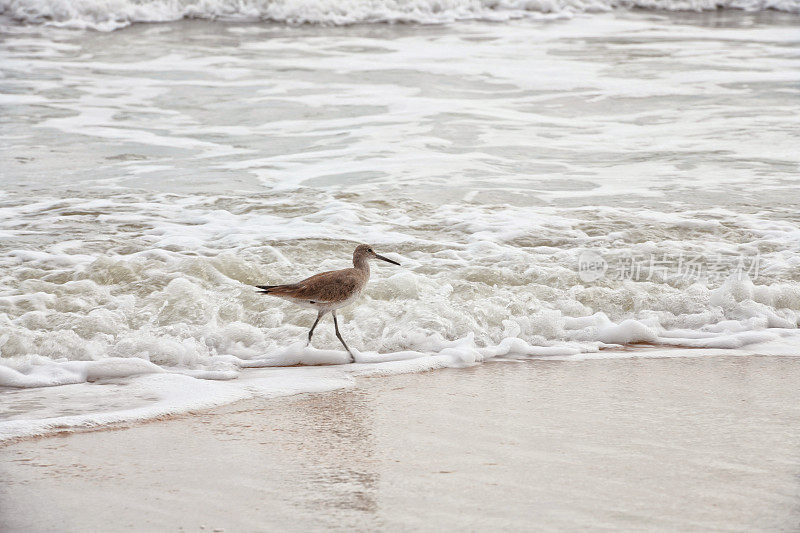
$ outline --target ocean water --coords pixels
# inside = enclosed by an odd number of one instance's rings
[[[800,18],[798,1],[761,1],[703,2],[212,2],[0,0],[0,137],[0,439],[162,415],[256,396],[327,390],[350,385],[357,376],[476,364],[490,358],[515,359],[800,354]],[[343,333],[359,362],[348,366],[328,316],[315,331],[314,348],[303,348],[315,312],[255,293],[253,285],[296,281],[321,270],[347,267],[355,244],[365,241],[403,265],[379,263],[359,303],[340,312]]]

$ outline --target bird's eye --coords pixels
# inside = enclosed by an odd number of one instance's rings
[[[370,252],[374,252],[373,251],[371,248],[367,250]]]

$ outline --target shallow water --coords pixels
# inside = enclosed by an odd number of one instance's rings
[[[345,362],[328,318],[315,333],[316,350],[301,347],[314,313],[254,294],[252,284],[297,280],[319,270],[345,267],[356,242],[369,242],[404,266],[378,265],[360,303],[343,312],[343,336],[361,352],[355,373],[400,371],[472,364],[493,357],[587,357],[606,349],[643,341],[656,346],[733,350],[737,353],[797,353],[800,312],[800,233],[797,134],[800,125],[798,16],[788,13],[618,11],[557,21],[462,22],[448,25],[289,26],[265,23],[189,21],[134,26],[108,33],[22,25],[7,18],[2,29],[2,195],[0,199],[0,384],[24,388],[112,379],[138,383],[130,407],[152,394],[164,399],[170,380],[205,399],[163,404],[155,413],[241,398],[265,388],[250,384],[244,368]],[[332,383],[349,383],[349,371],[331,371]],[[64,413],[37,414],[39,422]]]

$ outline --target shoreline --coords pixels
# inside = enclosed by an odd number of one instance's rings
[[[5,404],[0,411],[0,449],[8,444],[57,435],[100,431],[199,413],[244,401],[285,397],[301,394],[333,391],[355,387],[360,378],[411,374],[444,369],[461,369],[494,362],[559,361],[576,363],[590,360],[712,357],[719,356],[752,357],[795,357],[796,349],[785,339],[779,342],[767,342],[736,350],[717,348],[662,346],[650,343],[633,343],[602,348],[595,352],[570,353],[532,356],[512,353],[485,356],[481,360],[441,354],[417,355],[410,358],[397,357],[412,352],[392,354],[384,361],[379,360],[381,354],[361,353],[362,362],[351,365],[319,362],[342,356],[338,351],[310,349],[309,360],[318,362],[292,365],[242,368],[242,374],[235,379],[218,379],[196,378],[179,373],[167,372],[101,379],[85,382],[45,387],[19,388],[0,387],[0,393],[5,392]]]
[[[602,348],[596,352],[563,355],[529,356],[514,353],[494,356],[474,362],[464,362],[435,354],[424,357],[378,361],[370,354],[365,361],[355,364],[302,363],[288,366],[241,368],[242,374],[233,380],[193,378],[179,373],[164,372],[45,387],[23,388],[0,388],[0,393],[6,392],[4,410],[0,410],[0,447],[28,440],[113,429],[123,429],[141,424],[197,414],[247,401],[269,400],[303,394],[323,393],[356,387],[361,378],[382,377],[430,372],[445,369],[454,370],[495,363],[514,362],[579,362],[624,359],[692,358],[725,356],[738,357],[796,357],[790,343],[784,341],[758,344],[742,349],[674,347],[645,343],[638,343]],[[338,357],[339,351],[313,349],[312,360],[321,357]],[[44,405],[51,406],[44,416],[41,410]],[[14,412],[23,414],[28,418],[17,418]]]
[[[722,356],[694,358],[632,358],[608,360],[491,362],[467,368],[359,379],[352,388],[266,399],[250,399],[199,412],[99,431],[75,432],[2,445],[6,460],[0,488],[1,528],[8,531],[47,531],[60,524],[64,531],[98,527],[108,531],[175,528],[186,530],[255,530],[288,523],[291,530],[338,528],[382,529],[451,527],[549,530],[584,527],[646,527],[650,530],[745,528],[751,530],[790,530],[800,522],[800,452],[794,444],[800,439],[800,395],[794,386],[800,376],[798,365],[787,357]]]

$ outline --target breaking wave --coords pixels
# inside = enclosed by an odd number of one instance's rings
[[[22,23],[111,31],[138,22],[164,22],[190,18],[215,20],[264,21],[293,24],[346,25],[364,23],[412,23],[435,24],[465,20],[504,21],[523,18],[561,18],[580,13],[604,12],[619,8],[633,8],[674,11],[699,11],[721,9],[736,9],[750,11],[773,10],[800,13],[800,0],[407,0],[133,0],[1,0],[0,13]]]

